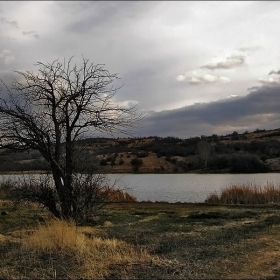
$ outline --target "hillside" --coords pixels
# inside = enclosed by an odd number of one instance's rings
[[[130,173],[134,172],[143,173],[183,173],[188,172],[203,173],[207,172],[218,173],[243,173],[276,172],[280,172],[280,129],[273,130],[257,130],[253,132],[246,132],[240,135],[236,132],[223,136],[214,135],[197,137],[186,139],[181,139],[173,137],[160,137],[154,136],[142,138],[91,138],[77,143],[77,153],[82,159],[76,171],[85,171],[94,168],[99,173]],[[14,152],[0,148],[0,172],[12,171],[45,170],[48,168],[46,163],[37,151]],[[199,144],[202,140],[209,149],[209,154],[203,156],[203,151],[199,150]]]

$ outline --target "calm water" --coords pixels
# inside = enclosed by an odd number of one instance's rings
[[[209,194],[215,192],[219,193],[221,189],[232,184],[241,183],[246,183],[251,182],[263,186],[268,182],[272,182],[276,185],[280,184],[280,173],[270,173],[266,174],[128,174],[122,175],[108,174],[109,178],[113,180],[117,179],[119,184],[128,189],[128,192],[136,196],[138,201],[147,200],[153,201],[184,202],[203,202]]]
[[[157,201],[180,202],[203,202],[209,194],[215,192],[219,193],[221,189],[232,184],[245,183],[251,182],[263,186],[268,182],[272,182],[276,185],[280,184],[280,173],[270,173],[266,174],[109,174],[108,177],[111,181],[117,180],[117,185],[127,190],[131,194],[137,197],[137,201],[149,200],[154,202]],[[11,178],[15,179],[20,177],[20,175],[2,175],[0,178],[4,179]]]

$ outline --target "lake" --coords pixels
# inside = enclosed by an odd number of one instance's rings
[[[255,183],[258,185],[263,186],[268,182],[274,183],[276,185],[280,184],[280,173],[263,173],[261,174],[127,174],[123,175],[109,174],[108,177],[112,180],[117,179],[119,184],[123,187],[127,188],[128,192],[136,197],[138,201],[149,200],[154,202],[157,201],[180,202],[204,202],[208,195],[214,192],[219,193],[221,189],[232,184]]]
[[[214,192],[219,193],[221,189],[232,184],[254,183],[263,187],[268,182],[274,183],[276,185],[280,185],[280,173],[263,173],[261,174],[108,174],[108,179],[112,181],[117,180],[117,185],[121,188],[125,188],[128,192],[136,197],[138,201],[145,201],[149,200],[154,202],[156,201],[179,202],[204,202],[208,195]],[[2,179],[12,178],[16,179],[22,175],[2,175]]]

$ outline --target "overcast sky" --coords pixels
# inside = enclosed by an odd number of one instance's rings
[[[261,2],[249,1],[240,2],[162,1],[55,1],[51,2],[29,1],[0,2],[0,78],[7,82],[11,77],[11,71],[20,69],[31,70],[36,62],[51,62],[57,58],[64,59],[74,55],[77,62],[83,56],[95,63],[103,63],[111,73],[118,73],[124,86],[116,93],[116,101],[122,105],[137,105],[139,112],[149,112],[134,132],[134,136],[174,136],[185,138],[204,135],[225,134],[235,131],[242,133],[247,130],[280,128],[280,38],[279,34],[280,20],[280,2],[265,1]]]

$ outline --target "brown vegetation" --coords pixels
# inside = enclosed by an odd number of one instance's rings
[[[151,256],[144,248],[134,246],[118,239],[101,237],[103,231],[89,227],[77,227],[74,222],[69,222],[58,220],[49,220],[46,224],[38,226],[36,229],[23,239],[19,239],[19,243],[5,244],[10,248],[10,252],[6,252],[8,258],[12,255],[16,256],[13,263],[1,262],[6,266],[1,266],[0,273],[0,277],[11,278],[56,278],[56,276],[66,278],[85,278],[89,279],[96,278],[103,278],[109,276],[112,266],[120,267],[116,270],[125,276],[129,270],[129,266],[136,264],[140,265],[147,264],[151,262],[160,262],[159,258]]]
[[[257,205],[253,206],[243,205],[224,205],[152,203],[116,203],[108,205],[105,211],[93,222],[78,226],[74,223],[50,219],[45,211],[39,212],[35,205],[24,206],[20,205],[16,208],[7,201],[0,201],[0,211],[8,211],[10,215],[4,216],[0,219],[0,278],[18,279],[43,278],[66,278],[70,279],[85,278],[117,279],[132,278],[137,279],[150,278],[161,279],[206,278],[233,279],[280,278],[279,246],[280,230],[279,205]]]
[[[230,186],[222,190],[220,194],[213,194],[209,195],[205,202],[207,203],[230,204],[268,204],[275,203],[280,204],[280,185],[276,186],[271,183],[267,183],[267,185],[262,188],[262,187],[255,185],[257,184],[248,183],[247,184],[235,185]]]
[[[107,190],[107,194],[106,195],[108,196],[109,200],[108,202],[135,202],[137,201],[136,197],[135,197],[127,192],[123,190],[117,189],[115,189],[111,187]]]

